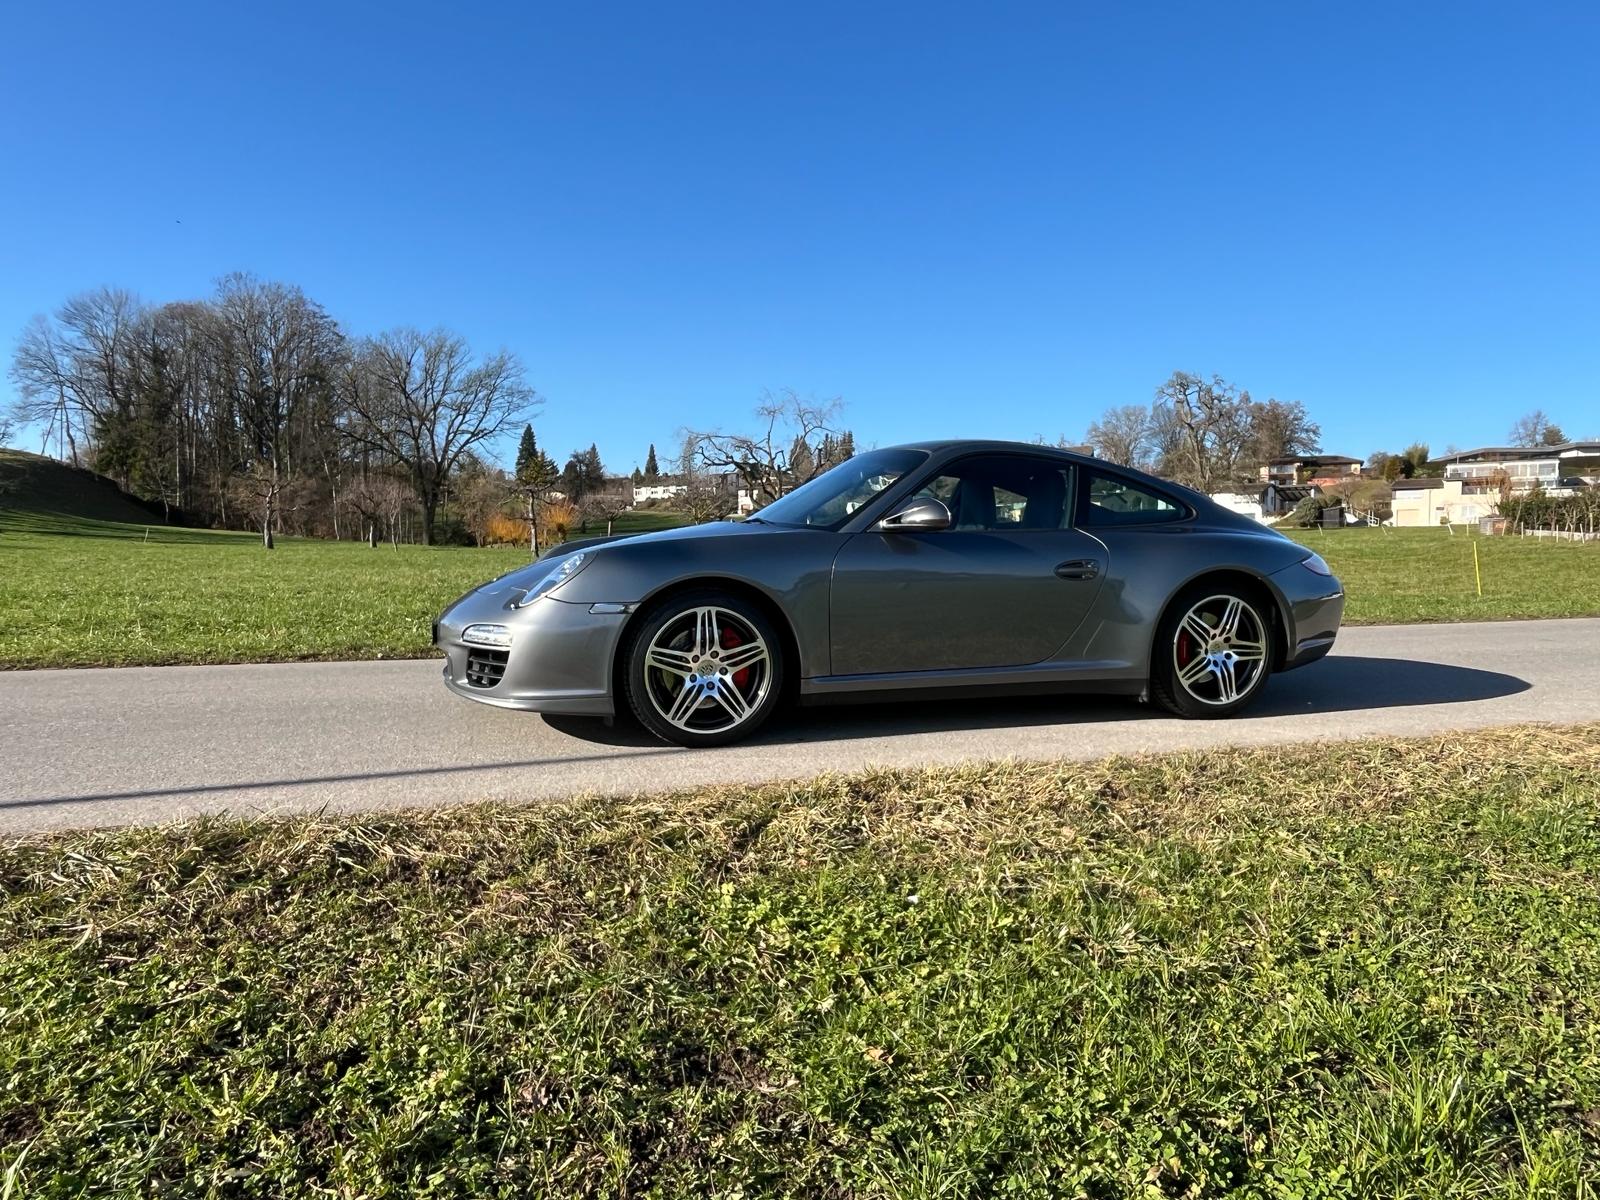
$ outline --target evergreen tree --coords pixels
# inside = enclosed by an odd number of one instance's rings
[[[603,491],[605,486],[605,469],[595,444],[592,443],[581,459],[585,495]]]
[[[653,481],[659,477],[659,470],[655,447],[652,442],[649,448],[643,473],[644,477]]]
[[[559,473],[554,460],[539,448],[539,443],[533,441],[533,426],[525,426],[522,431],[522,445],[517,445],[517,482],[539,488],[549,488]]]
[[[644,474],[637,465],[633,470],[631,478],[634,486],[636,487],[640,486],[644,478]]]
[[[840,436],[836,450],[836,461],[841,462],[847,461],[855,455],[853,431],[845,430]]]
[[[526,424],[521,436],[515,464],[515,476],[520,480],[524,478],[527,470],[540,454],[531,424]]]
[[[817,465],[812,451],[803,436],[797,435],[792,444],[788,458],[788,469],[794,484],[804,483],[817,473]]]

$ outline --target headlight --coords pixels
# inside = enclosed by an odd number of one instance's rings
[[[1301,565],[1316,574],[1331,578],[1333,574],[1330,567],[1321,556],[1313,552],[1308,558],[1302,560]]]
[[[470,624],[462,631],[461,638],[464,643],[501,648],[509,648],[512,643],[512,634],[504,624]]]
[[[566,582],[592,560],[593,554],[586,551],[580,551],[562,560],[559,565],[529,590],[513,606],[519,608],[526,606]]]

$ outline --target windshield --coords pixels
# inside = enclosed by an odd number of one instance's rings
[[[925,461],[927,454],[921,450],[887,449],[867,452],[853,457],[785,495],[757,512],[753,519],[776,524],[804,526],[833,530],[839,528],[854,513],[905,473]]]

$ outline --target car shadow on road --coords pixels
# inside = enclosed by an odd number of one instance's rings
[[[958,699],[878,700],[867,703],[791,708],[745,745],[777,745],[935,733],[1098,722],[1163,719],[1167,713],[1129,698],[1109,696],[1044,695],[1027,697],[963,697]],[[1526,691],[1532,684],[1507,674],[1420,660],[1338,655],[1301,669],[1271,678],[1262,697],[1240,716],[1245,720],[1493,700]],[[588,742],[621,747],[659,746],[659,742],[632,720],[621,716],[610,727],[594,720],[546,716],[546,722],[559,731]]]

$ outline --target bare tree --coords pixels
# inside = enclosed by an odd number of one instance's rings
[[[1161,454],[1160,469],[1165,476],[1204,492],[1212,492],[1241,480],[1252,435],[1252,407],[1248,392],[1241,392],[1215,374],[1209,381],[1187,372],[1175,372],[1158,391],[1154,409],[1155,431],[1153,436]]]
[[[220,282],[213,333],[225,388],[246,433],[247,466],[253,478],[264,547],[272,549],[279,491],[292,464],[289,453],[292,434],[307,407],[330,391],[343,339],[333,319],[295,287],[235,274]]]
[[[508,477],[504,471],[491,466],[475,454],[468,454],[450,483],[450,504],[463,529],[480,546],[488,544],[498,527],[502,529],[511,519],[506,511]]]
[[[579,506],[586,520],[605,521],[607,537],[612,534],[615,520],[632,507],[631,492],[610,490],[588,493]]]
[[[677,465],[677,476],[684,490],[673,498],[673,504],[689,518],[691,524],[699,524],[720,519],[727,515],[735,501],[729,494],[726,474],[716,475],[705,470],[698,460],[697,441],[693,434],[685,438]]]
[[[766,393],[756,410],[756,431],[746,434],[724,434],[719,432],[685,431],[684,435],[693,465],[701,471],[733,473],[760,505],[770,502],[834,465],[840,456],[834,452],[824,452],[824,440],[843,433],[835,427],[843,402],[837,398],[823,402],[804,400],[790,388],[778,393]]]
[[[345,492],[345,501],[360,519],[364,538],[370,547],[377,548],[380,524],[384,514],[385,500],[379,474],[366,474],[356,478]]]
[[[1566,439],[1560,427],[1555,424],[1542,409],[1536,408],[1516,421],[1510,429],[1508,436],[1512,446],[1530,447],[1562,444]]]
[[[18,342],[9,374],[19,389],[18,415],[24,422],[41,424],[65,443],[71,462],[79,463],[78,440],[91,438],[130,400],[137,326],[143,318],[142,304],[130,293],[121,289],[103,288],[70,298],[57,312],[54,326],[41,317],[29,325]]]
[[[366,341],[360,349],[358,368],[345,376],[346,435],[353,443],[377,452],[406,468],[422,508],[423,543],[432,544],[435,513],[450,475],[468,451],[496,437],[523,418],[538,401],[526,383],[518,358],[502,350],[475,363],[464,339],[440,329],[425,333],[412,329],[398,329]]]
[[[1294,456],[1315,454],[1321,451],[1321,427],[1311,420],[1302,402],[1269,399],[1263,403],[1254,404],[1249,411],[1251,454],[1258,464]]]
[[[47,452],[51,436],[57,437],[60,456],[74,465],[80,465],[75,424],[81,429],[85,418],[75,390],[70,350],[45,318],[38,315],[28,326],[18,340],[9,374],[19,391],[14,409],[15,417],[25,424],[38,424],[45,428],[43,448]]]
[[[1138,405],[1125,405],[1109,409],[1087,427],[1086,439],[1099,457],[1116,464],[1138,468],[1148,463],[1153,423],[1150,408]]]

